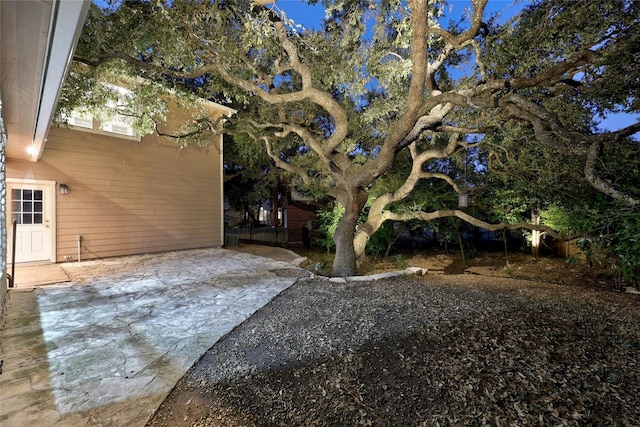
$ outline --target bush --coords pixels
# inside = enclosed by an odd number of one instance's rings
[[[603,212],[594,213],[590,220],[590,233],[577,241],[589,265],[597,264],[618,271],[623,280],[637,287],[640,283],[640,215],[631,208],[624,206],[612,206]]]
[[[393,223],[387,220],[368,241],[365,249],[367,254],[376,258],[382,254],[386,254],[390,246],[396,239],[396,234],[393,228]]]
[[[613,211],[607,226],[607,232],[599,236],[598,242],[603,248],[607,250],[612,268],[619,270],[624,280],[636,286],[640,285],[640,215],[631,208],[618,208]]]
[[[335,249],[335,244],[333,239],[336,228],[344,212],[344,208],[339,202],[333,202],[327,209],[319,210],[317,213],[317,217],[319,225],[318,229],[320,235],[316,240],[320,246],[326,248],[327,252]]]

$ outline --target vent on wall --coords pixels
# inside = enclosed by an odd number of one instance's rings
[[[74,115],[68,120],[70,125],[89,129],[93,129],[94,125],[92,117],[80,116],[76,116]]]
[[[105,123],[102,128],[105,132],[110,132],[122,135],[133,136],[137,135],[132,127],[126,124],[122,123],[110,122],[112,123]]]

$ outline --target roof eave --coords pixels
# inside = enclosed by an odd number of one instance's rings
[[[44,66],[38,102],[38,108],[35,119],[33,140],[30,149],[30,161],[35,162],[39,160],[43,152],[49,128],[52,122],[61,90],[75,51],[91,2],[90,0],[60,0],[55,3],[51,16],[49,36],[45,54]]]

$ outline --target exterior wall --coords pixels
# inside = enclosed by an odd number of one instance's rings
[[[296,202],[295,204],[290,201],[287,206],[287,220],[288,238],[290,244],[302,244],[303,240],[303,227],[308,225],[309,220],[312,222],[312,230],[315,230],[318,226],[316,219],[317,206],[314,204],[304,204],[304,202]]]
[[[56,181],[58,190],[60,183],[68,184],[68,195],[56,195],[56,261],[77,260],[77,236],[81,236],[81,258],[86,259],[222,245],[223,241],[222,212],[222,140],[219,136],[208,148],[179,151],[173,141],[153,135],[147,136],[137,141],[69,129],[51,128],[41,160],[35,163],[11,160],[7,160],[7,177],[12,178]]]

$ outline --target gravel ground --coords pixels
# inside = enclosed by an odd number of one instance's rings
[[[149,422],[149,426],[280,426],[563,425],[640,425],[640,297],[601,289],[466,274],[401,277],[378,281],[337,284],[322,279],[300,280],[213,346],[185,375]]]

